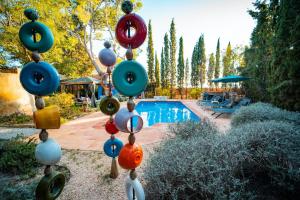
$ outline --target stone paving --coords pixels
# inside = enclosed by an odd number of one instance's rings
[[[14,128],[4,127],[0,127],[0,139],[5,139],[3,140],[9,139],[15,137],[19,134],[21,134],[25,136],[30,136],[36,133],[38,131],[34,128]]]
[[[65,149],[93,150],[102,150],[103,143],[111,136],[105,132],[104,126],[105,122],[110,118],[100,112],[95,112],[78,119],[74,120],[62,125],[60,129],[54,130],[48,130],[49,136],[54,139]],[[150,127],[143,128],[141,132],[137,133],[136,138],[136,142],[142,145],[152,144],[159,142],[168,136],[168,124],[157,124]],[[227,116],[223,116],[217,119],[211,116],[212,111],[205,110],[198,106],[195,100],[181,100],[182,104],[183,103],[203,120],[208,120],[215,124],[221,132],[224,132],[230,128],[230,118]],[[128,140],[127,138],[129,134],[120,132],[115,136],[120,139],[126,144]],[[38,138],[39,130],[31,129],[23,129],[26,131],[24,133],[28,135],[35,133],[34,137]],[[9,132],[14,134],[22,130],[14,130]],[[125,106],[127,104],[122,103],[121,106]],[[0,133],[6,130],[1,129]],[[4,134],[8,136],[12,134]]]

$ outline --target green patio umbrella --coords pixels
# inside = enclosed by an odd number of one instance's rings
[[[249,79],[249,78],[237,75],[228,75],[230,76],[226,76],[221,78],[210,80],[211,82],[220,83],[230,83],[244,81]]]

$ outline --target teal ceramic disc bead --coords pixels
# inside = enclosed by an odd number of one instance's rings
[[[49,50],[53,45],[54,41],[54,37],[51,31],[47,26],[42,23],[38,22],[28,22],[22,26],[19,32],[19,37],[22,43],[28,50],[33,51],[38,51],[39,53],[43,53]],[[41,37],[40,41],[34,42],[33,37],[34,32],[40,35]]]
[[[131,60],[127,61],[124,61],[117,65],[113,72],[112,77],[113,82],[114,86],[119,93],[126,96],[135,96],[139,95],[143,91],[144,91],[148,83],[148,77],[146,71],[143,66],[139,63],[135,61]]]
[[[36,63],[34,62],[30,62],[23,67],[20,74],[20,81],[25,90],[31,94],[39,96],[45,96],[51,94],[56,91],[59,86],[60,82],[60,78],[58,73],[57,71],[53,66],[46,62],[40,62]]]

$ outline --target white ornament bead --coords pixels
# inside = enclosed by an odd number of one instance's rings
[[[35,152],[35,156],[38,162],[45,165],[54,165],[61,160],[62,153],[60,145],[54,140],[52,139],[48,139],[44,142],[40,142],[37,146]]]

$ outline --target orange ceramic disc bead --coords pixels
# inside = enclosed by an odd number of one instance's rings
[[[134,169],[140,165],[142,161],[143,157],[143,151],[141,145],[134,144],[132,145],[128,143],[121,149],[118,159],[119,164],[122,168],[130,170],[130,169]]]

